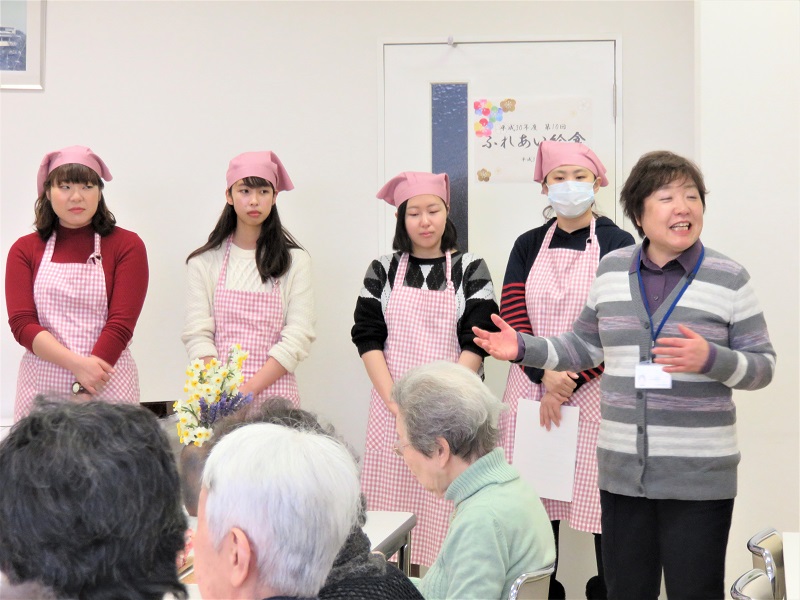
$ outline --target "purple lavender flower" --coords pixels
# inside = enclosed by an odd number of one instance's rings
[[[201,414],[200,422],[206,427],[211,427],[217,420],[234,413],[252,402],[253,398],[253,394],[249,392],[246,396],[239,392],[233,395],[223,392],[217,402],[207,405],[203,399],[200,400]]]

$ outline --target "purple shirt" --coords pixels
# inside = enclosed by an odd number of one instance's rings
[[[645,239],[642,245],[641,262],[641,270],[642,282],[651,316],[657,311],[665,299],[674,289],[683,276],[690,274],[700,257],[703,246],[699,239],[675,259],[666,263],[663,267],[659,267],[647,257],[646,252],[649,245],[649,240]],[[713,345],[709,345],[709,355],[701,373],[707,373],[713,364],[716,356],[716,350]],[[635,252],[629,273],[636,274],[639,254]]]
[[[703,247],[701,241],[697,241],[674,260],[668,262],[663,267],[659,267],[648,258],[646,252],[649,245],[649,240],[645,239],[642,245],[641,262],[641,276],[651,316],[655,313],[683,276],[689,274],[695,266],[700,256]],[[637,270],[637,265],[639,254],[635,253],[629,273],[635,274]]]

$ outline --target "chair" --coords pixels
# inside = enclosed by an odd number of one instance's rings
[[[751,569],[736,580],[730,589],[731,597],[735,600],[774,600],[772,584],[766,573],[762,570],[758,569]]]
[[[548,598],[550,577],[556,568],[554,563],[540,570],[521,574],[514,582],[511,587],[509,593],[508,600],[540,600]]]
[[[767,528],[754,535],[747,543],[748,550],[753,554],[752,560],[754,568],[764,571],[771,582],[774,600],[782,600],[786,598],[786,591],[783,552],[783,541],[778,532],[773,528]]]

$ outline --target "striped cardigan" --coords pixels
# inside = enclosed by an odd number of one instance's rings
[[[682,337],[676,326],[683,323],[716,346],[716,358],[707,374],[672,373],[673,389],[636,390],[633,383],[636,363],[650,358],[651,341],[648,316],[641,297],[634,260],[638,260],[640,244],[609,253],[600,264],[586,304],[570,333],[548,339],[521,334],[526,346],[522,364],[548,369],[580,371],[605,361],[605,374],[601,382],[601,426],[598,441],[599,488],[611,493],[656,499],[706,500],[735,498],[739,457],[732,389],[758,389],[770,383],[775,368],[775,356],[762,312],[744,267],[708,247],[699,271],[662,330],[660,337]],[[652,317],[656,327],[685,283],[685,275]]]

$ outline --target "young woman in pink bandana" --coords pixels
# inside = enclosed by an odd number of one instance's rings
[[[128,348],[145,298],[148,282],[148,265],[144,244],[136,234],[118,227],[103,195],[104,182],[112,179],[109,169],[100,157],[86,146],[72,146],[46,154],[38,170],[35,232],[19,239],[10,249],[7,263],[5,288],[9,322],[14,338],[26,348],[20,367],[15,402],[15,421],[31,411],[33,400],[38,394],[72,394],[110,401],[139,403],[138,372]]]
[[[450,205],[449,177],[445,174],[404,172],[391,179],[376,195],[397,208],[397,225],[393,245],[396,252],[373,261],[368,269],[355,311],[355,322],[351,334],[373,385],[362,474],[362,487],[370,510],[395,510],[413,512],[418,518],[412,539],[411,560],[416,564],[430,566],[437,556],[448,527],[452,504],[429,493],[420,485],[394,449],[397,438],[395,423],[397,407],[391,396],[393,383],[410,368],[437,360],[458,362],[482,374],[484,352],[474,343],[470,327],[478,323],[491,327],[491,312],[497,308],[491,277],[483,259],[471,253],[457,251],[457,231],[448,216]]]
[[[500,314],[518,331],[538,335],[557,335],[568,331],[585,303],[600,260],[608,252],[634,244],[633,237],[608,218],[593,213],[595,192],[608,184],[605,167],[591,149],[580,143],[545,141],[539,145],[533,180],[542,184],[542,194],[547,194],[546,223],[521,235],[516,241],[509,258],[503,286]],[[600,547],[601,515],[597,471],[596,446],[600,420],[600,378],[604,365],[578,373],[561,372],[510,365],[504,402],[511,408],[500,416],[502,443],[509,461],[513,461],[516,415],[519,398],[541,401],[540,424],[550,429],[559,425],[561,404],[580,407],[578,444],[573,499],[567,502],[541,497],[552,523],[558,550],[560,522],[565,519],[573,529],[594,533],[598,575],[590,579],[586,587],[586,598],[606,598]],[[565,598],[565,590],[554,574],[551,579],[550,598]]]
[[[225,361],[231,345],[238,344],[250,354],[243,366],[244,381],[239,389],[243,394],[253,393],[256,405],[273,396],[282,396],[298,407],[300,399],[294,372],[298,364],[307,357],[314,335],[315,316],[310,257],[281,224],[276,204],[278,193],[294,189],[291,179],[277,155],[269,151],[242,153],[231,160],[226,176],[225,207],[207,242],[187,257],[188,274],[187,315],[182,337],[190,359],[208,361],[215,357]]]

